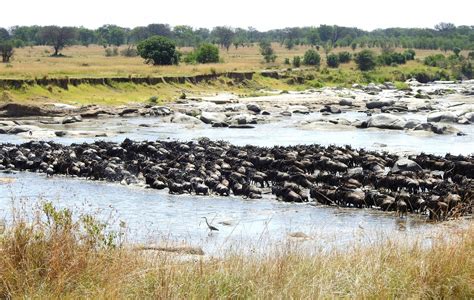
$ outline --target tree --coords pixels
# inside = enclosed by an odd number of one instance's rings
[[[339,53],[338,54],[338,58],[340,63],[346,63],[350,62],[352,58],[352,54],[346,51],[344,51]]]
[[[233,29],[229,27],[215,27],[212,33],[213,36],[215,36],[219,45],[229,51],[229,49],[232,44],[235,33]]]
[[[299,68],[301,64],[301,57],[299,56],[294,56],[293,59],[292,63],[295,68]]]
[[[79,41],[83,46],[87,46],[96,42],[97,40],[96,36],[94,31],[86,28],[81,27],[78,31],[78,37]]]
[[[161,36],[155,36],[138,43],[137,48],[138,54],[143,58],[144,58],[146,63],[150,63],[154,65],[170,65],[179,63],[179,53],[177,52],[175,43],[171,40],[165,37]]]
[[[262,55],[267,63],[272,62],[273,62],[276,60],[276,56],[270,42],[266,41],[262,41],[259,43],[260,51],[261,55]]]
[[[355,42],[354,41],[351,45],[352,52],[353,51],[355,51],[357,47],[357,43]]]
[[[319,43],[320,39],[318,30],[316,28],[312,27],[313,28],[310,28],[306,34],[306,38],[309,45],[314,46],[315,46]]]
[[[5,29],[0,27],[0,41],[4,41],[9,39],[10,37],[9,32]]]
[[[13,45],[11,41],[0,41],[0,54],[2,58],[2,62],[4,63],[8,63],[12,57],[14,53],[14,49]]]
[[[195,54],[197,62],[205,64],[206,63],[215,63],[219,62],[219,51],[218,47],[208,43],[207,43],[200,45],[196,51],[196,54]]]
[[[374,69],[376,65],[376,60],[374,52],[366,49],[367,50],[363,50],[356,55],[355,61],[358,67],[361,71],[366,71]]]
[[[327,56],[327,63],[328,67],[333,68],[338,68],[340,63],[338,55],[332,53]]]
[[[453,48],[452,50],[456,56],[460,56],[459,55],[461,51],[461,49],[457,47]]]
[[[66,47],[72,44],[76,36],[76,30],[72,27],[47,26],[42,28],[39,32],[40,38],[44,44],[52,46],[54,48],[54,52],[53,56],[58,56],[60,51]]]
[[[305,52],[303,60],[303,64],[306,65],[316,66],[320,66],[321,59],[320,54],[315,51],[316,50],[310,49]]]

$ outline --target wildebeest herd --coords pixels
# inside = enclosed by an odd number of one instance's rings
[[[130,184],[146,183],[147,187],[157,189],[168,189],[171,194],[219,195],[224,196],[234,195],[258,200],[264,194],[272,194],[282,201],[293,202],[315,201],[322,204],[344,207],[373,208],[389,211],[397,211],[401,216],[409,212],[427,214],[430,219],[443,220],[447,218],[471,214],[474,202],[474,158],[470,156],[454,156],[449,154],[444,157],[422,154],[403,159],[393,154],[337,146],[301,145],[284,147],[276,146],[269,148],[253,146],[238,147],[225,142],[214,142],[204,138],[194,142],[160,141],[145,141],[137,142],[127,139],[120,143],[100,141],[93,143],[65,145],[49,142],[32,141],[21,145],[0,144],[0,170],[25,170],[43,172],[50,176],[57,174],[82,177],[94,180],[121,181]]]

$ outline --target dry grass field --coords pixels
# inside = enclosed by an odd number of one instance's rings
[[[217,72],[262,70],[268,68],[283,68],[288,67],[283,64],[285,57],[291,60],[293,56],[303,56],[305,51],[311,48],[306,46],[297,46],[291,51],[274,42],[273,47],[278,57],[274,64],[264,64],[257,45],[236,49],[231,47],[228,53],[221,48],[220,55],[224,62],[216,64],[209,64],[189,65],[182,63],[178,66],[152,66],[144,64],[143,59],[139,57],[132,58],[120,56],[106,57],[105,50],[102,46],[92,45],[88,47],[80,46],[74,46],[66,48],[61,52],[67,57],[51,57],[52,49],[46,46],[27,47],[16,50],[14,60],[9,64],[0,65],[0,78],[28,78],[59,77],[102,77],[125,76],[157,76],[190,75],[210,73],[211,69]],[[416,50],[418,59],[440,51],[425,50]],[[354,63],[340,65],[344,69],[356,68]],[[335,48],[333,52],[347,51],[353,53],[350,48]],[[319,52],[322,58],[322,66],[325,66],[325,56],[322,48]],[[179,50],[184,53],[191,51],[190,47]],[[377,53],[381,49],[374,49]],[[127,47],[122,45],[121,49]]]
[[[68,210],[57,210],[46,203],[43,210],[36,213],[33,220],[17,215],[14,224],[6,226],[0,233],[0,299],[24,298],[53,299],[65,298],[110,299],[275,299],[356,298],[383,299],[406,298],[427,299],[472,299],[474,295],[474,229],[471,225],[462,229],[444,228],[451,233],[432,237],[430,247],[420,240],[410,244],[403,240],[387,238],[374,241],[368,245],[353,245],[346,249],[322,250],[314,249],[315,253],[310,254],[291,246],[268,247],[268,251],[254,257],[239,253],[239,249],[217,258],[184,256],[162,252],[143,252],[128,244],[117,244],[103,225],[90,216],[84,215],[74,219]]]

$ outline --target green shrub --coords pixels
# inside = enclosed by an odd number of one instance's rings
[[[262,55],[267,63],[274,62],[276,62],[275,61],[277,57],[274,52],[273,48],[271,47],[271,43],[267,41],[262,41],[259,43],[260,51],[261,55]]]
[[[380,55],[379,55],[377,59],[379,64],[384,65],[390,66],[393,65],[405,64],[406,63],[406,59],[405,55],[400,53],[394,52],[385,52]]]
[[[2,62],[4,63],[8,63],[13,56],[14,52],[14,47],[12,42],[8,41],[3,41],[5,42],[0,42],[0,55],[2,58]]]
[[[426,57],[424,60],[424,64],[428,66],[444,68],[447,68],[449,63],[445,56],[442,54],[434,54],[436,55],[431,55]]]
[[[196,51],[195,57],[196,61],[203,64],[210,63],[218,63],[219,61],[219,50],[217,46],[207,43],[200,45]]]
[[[285,58],[284,60],[284,64],[286,65],[290,65],[290,59],[289,58]]]
[[[405,50],[403,54],[405,57],[406,61],[413,60],[415,59],[416,52],[412,49],[408,49],[406,50]]]
[[[304,65],[319,66],[321,61],[321,58],[319,54],[315,50],[311,49],[310,49],[306,51],[304,55],[303,62]]]
[[[294,56],[292,61],[292,65],[297,68],[301,66],[301,57],[299,56]]]
[[[154,65],[170,65],[179,63],[179,53],[176,49],[175,43],[171,40],[165,37],[161,36],[154,36],[141,42],[137,46],[138,54],[143,58],[144,58],[146,63],[150,63]]]
[[[459,55],[461,51],[461,49],[457,47],[454,47],[456,48],[452,48],[454,49],[452,50],[456,56],[460,56]]]
[[[472,79],[473,77],[473,70],[472,63],[470,62],[464,62],[461,67],[461,71],[462,75],[463,75],[469,79]]]
[[[327,63],[328,67],[332,68],[336,68],[339,67],[339,59],[338,55],[332,53],[328,55],[327,59]]]
[[[338,53],[339,62],[342,63],[346,63],[350,62],[352,58],[352,54],[346,51],[345,51]]]
[[[474,51],[472,51],[468,53],[468,58],[474,60]]]
[[[374,69],[376,65],[376,60],[374,52],[366,49],[359,52],[355,58],[356,63],[358,67],[361,71],[366,71]]]
[[[152,96],[149,98],[149,102],[155,104],[158,102],[159,98],[156,96]]]

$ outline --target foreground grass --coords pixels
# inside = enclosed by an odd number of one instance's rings
[[[119,235],[108,233],[104,224],[99,223],[89,216],[82,216],[75,223],[69,210],[57,210],[47,202],[33,220],[18,219],[2,233],[0,240],[0,298],[191,298],[195,299],[212,298],[328,298],[336,297],[375,298],[444,298],[468,299],[474,297],[474,226],[457,231],[448,239],[440,237],[434,241],[432,247],[422,247],[420,243],[408,244],[402,241],[386,241],[367,246],[355,246],[348,249],[326,252],[320,251],[311,255],[290,247],[269,249],[268,254],[255,257],[237,253],[224,254],[222,258],[209,258],[187,259],[157,252],[153,254],[133,250],[130,245],[122,244]]]

